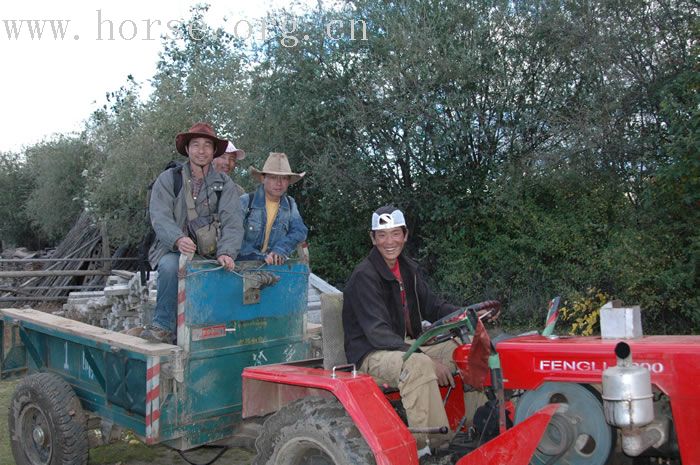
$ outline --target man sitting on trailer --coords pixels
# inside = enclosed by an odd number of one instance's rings
[[[220,157],[214,158],[212,164],[217,172],[229,175],[233,180],[235,169],[239,161],[243,160],[246,156],[245,151],[241,149],[236,148],[234,144],[229,140],[226,150]],[[244,189],[234,181],[239,197],[245,194]]]
[[[245,235],[238,260],[263,260],[269,265],[282,265],[306,238],[308,230],[302,219],[295,200],[286,193],[289,186],[302,179],[306,173],[293,173],[285,153],[270,153],[262,169],[258,170],[251,166],[249,172],[261,185],[253,192],[240,197],[241,206],[244,213],[244,225]]]
[[[141,334],[142,338],[156,342],[174,343],[176,328],[179,259],[181,254],[209,256],[215,257],[219,264],[229,271],[234,269],[234,258],[238,253],[243,236],[242,215],[236,186],[229,177],[214,170],[211,165],[213,159],[222,155],[227,147],[228,141],[217,137],[210,125],[206,123],[196,123],[189,131],[176,135],[176,148],[178,153],[189,158],[188,163],[162,172],[153,185],[149,207],[151,222],[157,237],[149,252],[149,260],[158,272],[158,294],[152,322]]]
[[[452,340],[430,346],[421,346],[421,353],[414,353],[404,363],[403,354],[422,333],[422,320],[432,322],[455,311],[459,308],[447,303],[432,292],[418,269],[417,263],[402,253],[409,235],[403,212],[392,206],[384,206],[375,211],[372,216],[370,236],[374,246],[367,257],[355,268],[345,288],[342,313],[346,356],[349,363],[353,363],[363,372],[370,374],[378,383],[399,389],[410,428],[437,429],[449,425],[438,386],[454,385],[453,373],[456,369],[451,354],[458,345]],[[430,448],[438,448],[450,441],[455,433],[441,434],[416,433],[416,438],[420,456],[430,453]]]

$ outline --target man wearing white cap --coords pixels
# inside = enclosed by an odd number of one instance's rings
[[[245,158],[246,154],[244,150],[236,148],[234,144],[229,140],[224,153],[220,157],[214,158],[212,163],[216,171],[220,173],[229,175],[233,180],[234,173],[237,163]],[[246,191],[234,181],[234,183],[237,189],[239,196],[243,195]]]
[[[252,177],[262,184],[253,192],[240,197],[241,206],[244,213],[244,237],[238,257],[239,260],[263,260],[268,264],[282,265],[301,242],[306,239],[308,229],[305,225],[293,198],[286,194],[288,187],[303,178],[305,173],[293,173],[285,153],[270,153],[262,169],[259,170],[251,166],[249,170]]]
[[[434,321],[456,310],[456,306],[447,303],[432,292],[419,271],[417,263],[402,252],[409,236],[403,212],[393,206],[384,206],[373,212],[370,236],[374,246],[367,257],[356,267],[345,288],[342,313],[347,361],[359,367],[360,371],[370,374],[381,384],[399,388],[410,428],[437,428],[449,425],[438,386],[454,385],[452,353],[457,345],[452,340],[439,344],[422,347],[422,352],[412,354],[404,363],[403,354],[422,331],[422,320]],[[437,447],[449,441],[454,434],[421,434],[415,434],[420,455],[429,453],[428,446]]]

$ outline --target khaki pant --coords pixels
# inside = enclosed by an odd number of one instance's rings
[[[457,346],[455,342],[451,340],[436,345],[420,347],[423,353],[414,353],[404,362],[402,358],[405,352],[380,350],[372,352],[366,356],[360,367],[360,371],[370,374],[380,384],[398,388],[401,396],[402,403],[406,411],[409,426],[415,428],[440,427],[445,426],[449,427],[449,422],[442,401],[433,363],[433,359],[439,360],[454,371],[456,368],[452,360],[452,353]],[[420,433],[414,434],[419,449],[426,445],[426,440],[430,441],[430,447],[437,447],[451,440],[455,433],[451,432],[447,434],[426,434]],[[415,341],[407,339],[406,342],[410,344]]]

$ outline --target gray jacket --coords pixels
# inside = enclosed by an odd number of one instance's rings
[[[192,188],[184,184],[177,196],[174,196],[173,174],[171,169],[161,172],[153,186],[149,205],[150,219],[156,234],[156,238],[149,252],[149,262],[154,269],[162,257],[168,252],[177,252],[175,241],[186,235],[187,211],[185,200],[185,191]],[[217,256],[227,255],[235,259],[238,254],[243,237],[242,215],[238,192],[235,183],[227,176],[218,173],[210,166],[199,196],[195,201],[195,208],[202,217],[218,211],[221,227],[221,235],[217,243]],[[190,162],[186,162],[182,169],[187,171],[191,178]],[[203,202],[205,189],[208,197],[209,209]],[[218,209],[216,190],[222,190]]]

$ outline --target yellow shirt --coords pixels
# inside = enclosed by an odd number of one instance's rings
[[[267,253],[268,244],[271,231],[273,224],[279,209],[280,201],[272,201],[266,198],[266,224],[264,240],[261,250],[263,253]]]

